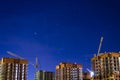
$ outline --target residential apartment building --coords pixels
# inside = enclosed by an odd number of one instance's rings
[[[94,80],[120,80],[120,53],[112,52],[108,53],[102,53],[96,56],[95,54],[94,57],[90,60],[92,60],[92,67],[95,75],[94,76]]]
[[[83,80],[82,69],[82,65],[81,64],[71,63],[67,63],[64,62],[60,63],[60,64],[56,66],[56,80]]]
[[[88,72],[83,72],[83,80],[90,80],[91,78],[90,73]]]
[[[0,61],[0,80],[27,80],[27,67],[28,61],[26,60],[21,59],[9,58],[2,58]]]
[[[35,80],[55,80],[55,73],[54,72],[39,70],[41,71],[37,71],[35,75]]]

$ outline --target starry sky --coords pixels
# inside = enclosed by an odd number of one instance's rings
[[[104,37],[103,44],[101,50],[101,52],[119,52],[120,50],[120,4],[119,0],[65,0],[14,0],[0,0],[0,58],[5,57],[13,57],[6,53],[6,51],[10,51],[28,60],[32,63],[35,63],[35,57],[38,56],[40,65],[39,69],[51,71],[55,71],[55,66],[59,64],[61,62],[75,62],[83,65],[83,70],[86,70],[86,68],[91,68],[91,63],[90,59],[92,58],[94,53],[97,53],[98,48],[100,40],[100,37],[103,36]],[[28,69],[28,80],[34,80],[34,74],[35,70],[33,66],[29,64]]]

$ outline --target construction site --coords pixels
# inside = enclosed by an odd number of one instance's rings
[[[82,72],[83,74],[81,65],[69,63],[60,63],[60,65],[58,66],[56,66],[56,72],[45,72],[41,70],[40,72],[39,68],[38,59],[36,56],[36,60],[35,64],[34,64],[30,62],[28,63],[28,60],[24,59],[24,58],[19,56],[14,53],[10,52],[12,51],[7,51],[7,55],[8,54],[16,58],[5,58],[3,57],[0,61],[0,80],[27,80],[27,78],[28,64],[32,65],[34,67],[35,71],[35,80],[67,80],[120,80],[120,53],[118,52],[110,52],[100,53],[101,48],[103,40],[103,37],[101,37],[100,42],[98,49],[98,50],[97,54],[93,54],[95,55],[91,58],[91,69],[93,70],[87,69],[89,74],[87,75],[85,74],[83,75],[82,76]],[[85,75],[88,76],[90,78],[88,79],[83,79],[86,77],[84,77]],[[72,73],[74,69],[76,69],[75,73]],[[43,77],[43,74],[47,74],[45,75]]]

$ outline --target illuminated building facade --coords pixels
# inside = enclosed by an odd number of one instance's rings
[[[41,71],[37,71],[35,75],[35,80],[55,80],[55,73],[53,72],[45,71],[39,70]]]
[[[92,67],[95,75],[94,76],[94,80],[120,80],[120,53],[110,52],[112,53],[107,53],[99,54],[98,56],[94,56],[91,60],[92,60]]]
[[[82,65],[78,64],[70,63],[66,63],[62,62],[62,63],[59,64],[61,65],[57,65],[56,68],[56,80],[83,80],[82,69]]]
[[[83,72],[83,80],[90,80],[91,78],[90,73],[88,72]]]
[[[27,80],[27,67],[28,61],[26,60],[21,59],[7,58],[2,58],[0,61],[0,80]]]

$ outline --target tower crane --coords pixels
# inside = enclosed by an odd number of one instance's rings
[[[19,56],[14,53],[10,51],[7,51],[7,55],[8,54],[19,59],[25,59],[23,57]],[[36,57],[36,63],[34,64],[30,62],[29,64],[30,64],[35,67],[36,71],[37,71],[39,66],[38,61],[38,57]]]
[[[101,37],[99,46],[97,54],[97,59],[100,53],[101,48],[103,40],[103,37]],[[90,73],[90,75],[93,79],[94,73],[95,72],[89,69],[86,70]]]
[[[36,57],[36,64],[35,62],[34,66],[36,70],[37,71],[38,71],[39,65],[38,61],[38,57]]]
[[[8,54],[19,59],[25,59],[23,58],[22,57],[15,54],[9,51],[7,51]]]
[[[103,40],[103,37],[101,37],[99,46],[97,56],[97,61],[99,65],[100,69],[101,67],[101,63],[98,59],[98,57],[100,54],[100,52]]]
[[[100,52],[103,40],[103,37],[101,37],[99,46],[97,56],[101,53]]]

